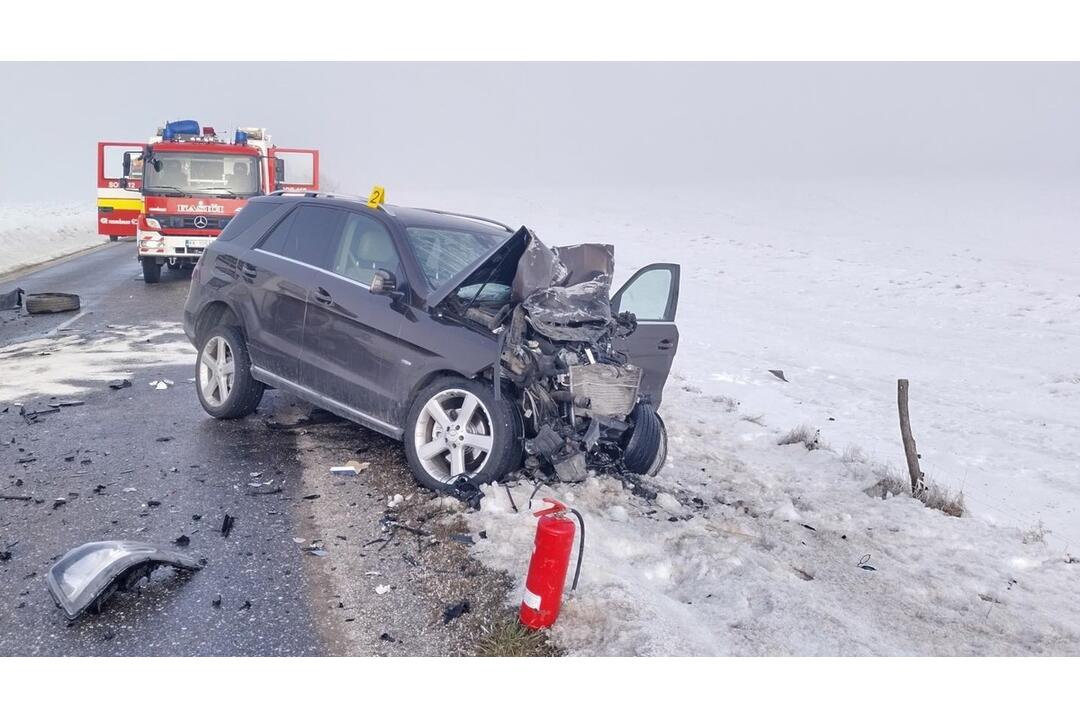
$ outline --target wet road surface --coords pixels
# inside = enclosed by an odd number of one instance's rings
[[[0,654],[55,655],[111,654],[296,655],[334,651],[322,646],[309,612],[302,568],[290,537],[289,494],[247,495],[250,472],[284,476],[297,473],[293,444],[267,428],[257,415],[236,423],[217,423],[202,412],[191,384],[194,350],[188,363],[138,367],[128,374],[124,357],[118,358],[116,377],[130,375],[131,387],[114,390],[98,380],[85,392],[65,396],[86,402],[26,423],[9,396],[13,394],[30,409],[46,408],[50,398],[33,394],[33,379],[13,390],[9,383],[0,406],[0,453],[3,493],[33,497],[33,501],[0,500],[0,542],[12,556],[0,565],[0,628],[11,629],[0,633]],[[96,335],[108,335],[108,325],[138,326],[178,320],[186,297],[188,278],[166,272],[159,286],[144,285],[130,244],[119,244],[7,283],[25,290],[76,292],[82,296],[83,314],[71,323],[74,313],[20,317],[0,325],[0,345],[43,335],[58,328],[93,341]],[[91,540],[123,538],[158,543],[207,561],[203,570],[187,575],[171,569],[158,570],[139,593],[115,594],[101,615],[88,615],[70,624],[54,606],[43,580],[50,564],[67,550]],[[186,342],[178,325],[150,337],[149,344]],[[227,539],[220,532],[225,513],[237,518]],[[174,382],[167,390],[155,390],[149,383],[163,378]],[[185,548],[172,544],[182,534],[191,539]],[[60,362],[69,349],[60,348],[53,354]]]
[[[506,579],[483,570],[450,535],[459,528],[432,493],[418,491],[405,466],[399,446],[349,422],[295,427],[312,409],[286,395],[268,391],[256,415],[239,421],[219,422],[203,413],[193,388],[195,355],[179,324],[190,278],[165,271],[159,285],[144,285],[130,243],[121,243],[0,283],[0,293],[17,286],[28,292],[76,292],[82,297],[82,312],[39,316],[0,311],[0,495],[32,498],[0,500],[0,558],[0,609],[0,655],[210,655],[453,654],[470,652],[483,628],[507,618]],[[188,553],[206,564],[194,574],[161,568],[136,592],[115,594],[100,613],[69,622],[53,602],[44,579],[48,569],[62,554],[84,542],[128,538]],[[415,528],[432,518],[421,548],[407,532],[391,539],[384,551],[366,544],[385,530],[386,497],[398,493],[410,498],[396,510]],[[359,455],[372,466],[362,477],[343,481],[325,469]],[[70,399],[84,402],[27,421],[19,410],[49,410],[48,403]],[[446,605],[468,599],[473,610],[450,624],[442,621]],[[109,379],[130,378],[131,386],[111,390]],[[226,514],[236,519],[227,538],[220,532]],[[382,583],[394,589],[382,596],[374,591]]]

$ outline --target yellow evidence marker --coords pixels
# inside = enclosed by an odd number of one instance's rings
[[[376,208],[385,203],[385,187],[377,185],[373,187],[368,200],[367,205],[372,208]]]

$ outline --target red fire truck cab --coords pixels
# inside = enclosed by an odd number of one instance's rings
[[[264,128],[239,128],[231,139],[219,137],[211,127],[203,127],[193,120],[169,122],[148,143],[132,150],[132,143],[99,143],[99,231],[105,234],[105,227],[114,228],[108,234],[117,236],[120,218],[110,225],[102,204],[115,213],[127,198],[103,197],[101,183],[114,181],[117,187],[105,189],[106,195],[128,195],[137,190],[142,206],[133,223],[138,256],[146,283],[158,283],[163,265],[178,271],[193,267],[209,242],[215,238],[250,198],[278,190],[309,191],[318,189],[319,155],[317,150],[275,147]],[[102,171],[104,155],[123,150],[121,174],[118,179],[106,178]]]

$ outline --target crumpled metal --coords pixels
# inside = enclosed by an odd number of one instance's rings
[[[610,305],[609,292],[610,281],[605,278],[600,278],[567,287],[554,286],[534,292],[521,304],[527,314],[529,322],[536,331],[552,340],[597,342],[612,329],[613,322]]]

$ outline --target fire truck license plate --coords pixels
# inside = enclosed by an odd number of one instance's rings
[[[195,239],[187,239],[185,242],[187,249],[196,249],[201,250],[205,248],[207,244],[207,240]]]

